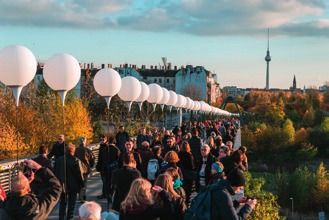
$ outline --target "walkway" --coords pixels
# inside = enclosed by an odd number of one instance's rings
[[[241,129],[238,129],[235,139],[235,141],[233,149],[234,151],[238,149],[241,145]]]
[[[102,200],[97,199],[97,196],[101,194],[102,184],[101,179],[99,173],[94,173],[94,175],[90,177],[89,177],[87,185],[87,200],[90,201],[95,201],[101,205],[102,207],[102,211],[105,211],[106,209],[107,202],[106,199],[100,199]],[[51,220],[57,220],[58,218],[59,205],[57,205],[53,211],[49,216],[48,219]],[[76,218],[74,219],[78,219],[78,208],[80,207],[81,203],[77,202],[76,205],[75,210],[75,214]]]

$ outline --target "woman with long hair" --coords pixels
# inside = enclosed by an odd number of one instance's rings
[[[127,195],[125,199],[121,204],[120,215],[120,220],[154,220],[157,218],[162,217],[167,214],[172,212],[172,210],[168,194],[164,189],[156,185],[152,187],[151,183],[145,179],[141,178],[137,178],[139,179],[134,180]],[[162,206],[155,204],[153,196],[152,191],[156,192],[158,196],[157,198],[162,202]]]
[[[169,212],[164,216],[159,219],[162,220],[181,220],[183,219],[183,215],[186,209],[186,207],[184,199],[174,190],[173,185],[173,181],[172,177],[168,174],[162,174],[157,177],[157,178],[155,182],[155,185],[160,187],[167,191],[169,195],[169,200],[171,201],[172,207],[172,211],[170,214]],[[159,193],[156,192],[154,195],[155,201],[155,203],[159,204],[161,206],[162,202]]]

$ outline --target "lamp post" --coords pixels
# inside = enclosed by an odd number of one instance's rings
[[[168,90],[166,88],[162,88],[163,94],[162,99],[160,101],[162,112],[164,116],[163,119],[163,127],[166,127],[166,112],[164,110],[165,105],[167,105],[170,98],[170,94]]]
[[[152,112],[149,115],[147,112],[147,117],[148,117],[154,112],[155,112],[157,103],[158,104],[162,104],[160,103],[161,101],[163,96],[163,92],[162,87],[157,84],[153,83],[148,85],[150,92],[150,94],[147,100],[152,106],[153,108]]]
[[[34,77],[36,73],[37,67],[37,62],[35,57],[31,51],[27,48],[22,46],[17,45],[13,45],[1,49],[0,54],[0,81],[12,90],[15,99],[16,111],[15,125],[16,127],[16,159],[18,163],[19,155],[18,130],[18,114],[19,98],[23,87],[27,85]]]
[[[294,213],[294,198],[292,197],[288,198],[291,200],[291,215],[293,219]]]
[[[72,55],[64,53],[54,55],[47,60],[44,67],[43,72],[43,76],[45,81],[49,87],[58,92],[61,99],[62,111],[62,127],[63,135],[65,135],[65,108],[64,110],[65,103],[65,99],[67,92],[75,87],[78,83],[80,79],[81,74],[81,70],[80,66],[78,62]],[[67,172],[66,167],[65,142],[63,146],[64,154],[63,160],[64,174],[64,181],[63,186],[65,202],[67,201],[67,197],[66,190],[67,185],[66,172]]]

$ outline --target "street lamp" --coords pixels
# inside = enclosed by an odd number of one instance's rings
[[[293,218],[294,215],[294,198],[292,197],[288,198],[291,200],[291,214]]]

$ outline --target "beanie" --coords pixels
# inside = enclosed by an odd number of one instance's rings
[[[232,170],[227,177],[227,179],[231,184],[232,187],[237,187],[246,185],[245,184],[245,178],[243,172],[237,168],[236,168]]]

